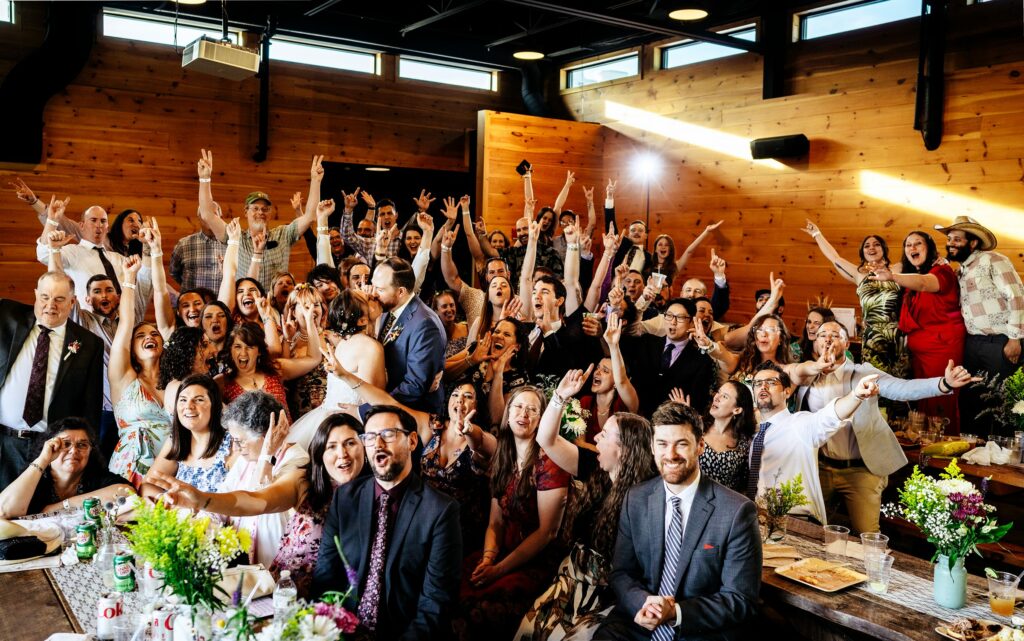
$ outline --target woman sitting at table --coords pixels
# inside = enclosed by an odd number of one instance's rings
[[[589,639],[603,619],[601,612],[615,603],[615,597],[608,582],[618,529],[619,513],[627,492],[633,486],[653,478],[658,473],[652,453],[652,426],[646,419],[632,413],[616,413],[606,419],[596,437],[596,451],[572,443],[558,434],[561,414],[565,402],[581,389],[589,373],[571,369],[561,380],[540,422],[537,433],[537,443],[553,462],[577,479],[566,508],[566,522],[563,530],[571,547],[568,556],[563,560],[553,583],[535,602],[520,624],[516,639],[539,641],[564,638]]]
[[[50,423],[41,442],[41,451],[20,476],[0,493],[0,517],[10,519],[32,514],[49,512],[68,507],[80,507],[86,498],[97,497],[103,502],[111,501],[120,493],[134,493],[133,489],[126,479],[108,471],[102,460],[95,434],[85,418],[69,417]]]
[[[142,484],[140,492],[146,499],[155,499],[162,491],[152,480],[155,472],[176,478],[205,491],[213,492],[217,490],[227,474],[227,459],[230,452],[231,439],[227,435],[221,421],[223,407],[220,389],[214,380],[204,375],[194,375],[186,378],[179,388],[175,401],[176,409],[170,435]]]
[[[204,492],[166,475],[154,474],[154,483],[167,490],[165,499],[175,506],[234,517],[244,517],[295,510],[282,537],[280,546],[269,568],[276,580],[282,570],[289,570],[301,597],[308,598],[321,542],[322,527],[335,489],[367,472],[365,465],[365,451],[358,438],[363,431],[359,420],[347,414],[339,412],[325,418],[314,433],[308,450],[309,464],[301,471],[278,475],[270,485],[256,491],[243,490],[218,493]]]

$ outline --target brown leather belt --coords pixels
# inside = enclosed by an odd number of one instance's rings
[[[858,467],[866,467],[862,458],[860,458],[845,460],[834,459],[826,456],[819,451],[819,461],[830,467],[840,469],[844,469]]]
[[[43,436],[44,432],[25,429],[15,429],[0,425],[0,433],[16,438],[23,439],[29,439]]]

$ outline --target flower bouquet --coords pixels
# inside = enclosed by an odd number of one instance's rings
[[[984,417],[991,416],[995,423],[1005,428],[1009,432],[1024,430],[1024,369],[1018,369],[1015,373],[1001,381],[994,375],[985,376],[984,380],[978,384],[983,387],[980,398],[985,407],[978,415],[979,419]]]
[[[155,571],[162,573],[164,584],[188,606],[203,606],[211,611],[224,604],[217,592],[228,596],[218,585],[229,562],[251,548],[251,539],[248,531],[213,524],[208,516],[197,518],[187,513],[165,506],[161,500],[153,505],[142,505],[136,511],[136,522],[128,527],[127,537],[136,556],[150,563]]]
[[[559,434],[568,440],[573,442],[585,435],[587,428],[587,421],[591,415],[590,411],[582,408],[580,401],[574,397],[569,397],[564,405],[559,426]],[[539,381],[549,403],[558,386],[561,377],[554,375],[538,375]]]
[[[963,476],[954,458],[937,480],[923,474],[917,466],[899,491],[899,504],[890,504],[883,507],[885,516],[904,518],[918,527],[932,545],[936,548],[931,560],[938,561],[935,570],[935,599],[942,606],[954,608],[962,607],[966,599],[966,572],[963,559],[972,552],[981,556],[977,546],[981,544],[999,542],[1012,527],[1012,523],[998,525],[994,516],[995,508],[984,502],[984,494]]]
[[[807,503],[802,482],[802,475],[798,474],[791,480],[779,483],[777,473],[773,484],[757,497],[756,503],[759,509],[759,520],[762,531],[762,540],[766,543],[776,543],[784,538],[786,531],[786,517],[792,509]]]

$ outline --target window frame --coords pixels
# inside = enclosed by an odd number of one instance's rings
[[[0,0],[0,4],[7,7],[6,16],[5,18],[0,13],[0,24],[16,24],[16,13],[14,0]]]
[[[633,81],[642,79],[644,75],[644,57],[640,46],[623,51],[619,51],[577,61],[560,69],[559,87],[562,94],[571,93],[608,86],[613,84]],[[637,63],[637,73],[620,78],[616,78],[587,84],[577,87],[570,87],[569,82],[572,72],[605,64],[628,58],[635,58]]]
[[[174,47],[182,50],[197,39],[182,40],[178,39],[178,43],[129,38],[106,34],[105,21],[107,16],[124,19],[173,26],[176,21],[179,27],[209,31],[212,38],[216,40],[220,39],[222,32],[221,24],[214,22],[207,22],[190,18],[186,19],[168,17],[117,8],[103,7],[101,13],[101,37],[134,42],[150,45]],[[230,43],[234,46],[241,46],[244,41],[244,30],[239,28],[228,28],[229,36],[235,39]]]
[[[695,39],[676,40],[657,46],[656,60],[658,65],[656,69],[661,70],[679,69],[687,66],[709,62],[750,52],[736,48],[734,53],[728,53],[724,55],[672,66],[666,65],[666,59],[670,51],[692,46],[704,44],[718,44]],[[758,43],[760,36],[760,24],[757,20],[716,30],[714,32],[720,35],[734,35],[738,32],[753,30],[755,38],[749,42]]]
[[[443,86],[462,90],[492,93],[497,93],[499,89],[499,70],[482,66],[466,64],[426,57],[405,54],[395,56],[395,80],[403,82],[424,83],[430,86]],[[414,63],[443,68],[448,68],[489,74],[490,79],[489,88],[485,88],[457,83],[404,76],[402,74],[402,66],[403,60]]]
[[[837,2],[826,3],[820,6],[793,13],[793,36],[792,40],[794,43],[810,41],[854,32],[890,24],[904,20],[911,19],[913,16],[886,21],[811,38],[806,38],[806,19],[818,16],[841,12],[852,9],[858,6],[865,6],[890,2],[896,0],[844,0]]]
[[[270,62],[303,65],[315,68],[346,73],[355,73],[364,76],[371,75],[380,76],[382,72],[382,52],[369,49],[365,49],[341,45],[326,41],[283,34],[270,37]],[[275,42],[325,49],[360,55],[373,56],[373,70],[368,72],[360,69],[356,69],[276,58],[273,56]]]

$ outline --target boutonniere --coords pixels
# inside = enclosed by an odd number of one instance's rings
[[[80,341],[76,340],[68,344],[68,351],[65,355],[63,360],[67,360],[71,355],[76,355],[81,347]]]
[[[389,330],[383,342],[385,345],[397,339],[400,335],[404,328],[401,324],[394,324]]]

